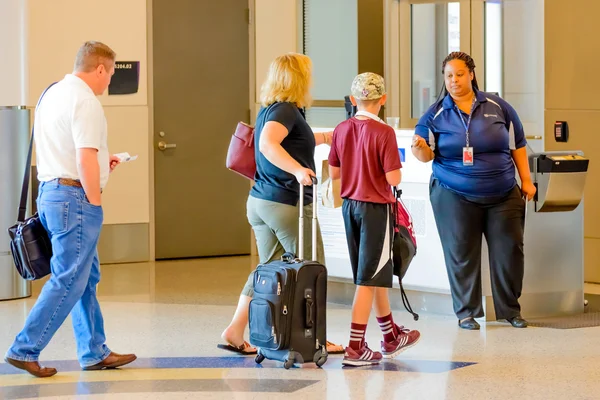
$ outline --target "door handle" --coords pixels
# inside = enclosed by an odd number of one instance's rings
[[[161,140],[158,144],[158,149],[161,151],[163,151],[170,148],[176,148],[176,144],[167,144],[166,142],[162,141]]]

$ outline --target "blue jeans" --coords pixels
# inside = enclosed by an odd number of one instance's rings
[[[44,286],[36,302],[27,319],[24,327],[7,353],[7,357],[17,360],[29,362],[37,361],[41,352],[46,346],[67,317],[71,313],[77,346],[78,359],[81,366],[86,367],[99,363],[109,356],[110,351],[105,344],[105,337],[103,319],[96,294],[96,287],[100,279],[100,268],[97,250],[97,245],[103,220],[103,211],[101,207],[90,204],[81,188],[60,185],[55,181],[41,183],[37,202],[40,218],[51,239],[53,254],[51,261],[52,273],[49,280]]]

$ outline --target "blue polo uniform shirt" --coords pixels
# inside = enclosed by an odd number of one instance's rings
[[[459,110],[450,95],[432,105],[420,119],[415,129],[415,133],[424,138],[436,155],[433,162],[433,176],[444,187],[459,194],[476,199],[494,198],[507,195],[517,184],[511,151],[526,146],[526,140],[522,124],[514,108],[504,100],[494,95],[475,90],[476,98],[470,124],[469,133],[470,146],[473,147],[473,166],[463,165],[463,149],[466,145],[466,132],[465,128],[469,115]]]

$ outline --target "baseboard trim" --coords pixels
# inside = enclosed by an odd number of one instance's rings
[[[12,255],[10,254],[0,254],[0,301],[11,300],[15,300],[30,297],[31,295],[32,282],[22,279],[15,268]]]
[[[149,234],[150,228],[149,223],[134,223],[130,224],[109,224],[103,225],[98,245],[99,257],[102,264],[128,263],[137,262],[145,262],[150,261],[150,241]]]
[[[522,311],[522,315],[526,318],[533,318],[554,317],[579,314],[584,313],[584,290],[576,291],[547,292],[539,293],[523,293],[519,300]],[[484,309],[486,313],[486,320],[496,320],[492,296],[484,296]]]
[[[519,300],[522,308],[522,313],[525,318],[549,317],[584,313],[584,291],[571,291],[567,292],[524,293]],[[454,316],[452,298],[450,292],[441,290],[437,291],[426,289],[406,286],[405,290],[414,312]],[[356,288],[351,279],[335,278],[329,278],[328,285],[328,302],[346,305],[352,305]],[[394,288],[389,290],[390,303],[392,310],[404,311],[400,288],[395,283]],[[482,302],[485,313],[485,321],[495,321],[496,319],[492,296],[482,296]]]
[[[445,315],[454,315],[451,296],[449,292],[441,290],[436,291],[409,286],[404,287],[414,313],[429,313]],[[328,279],[328,286],[327,301],[333,303],[347,305],[352,305],[356,288],[351,279],[333,277]],[[401,292],[396,281],[393,288],[389,290],[390,305],[393,310],[404,311],[404,306],[402,300]]]

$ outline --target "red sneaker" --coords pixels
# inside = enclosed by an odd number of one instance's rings
[[[372,351],[368,346],[366,342],[363,342],[362,348],[357,351],[350,347],[346,347],[345,352],[344,358],[341,364],[348,366],[363,366],[376,365],[380,363],[383,358],[381,353]]]
[[[381,344],[382,353],[384,358],[392,358],[415,345],[419,342],[421,336],[419,331],[415,330],[410,330],[402,326],[396,326],[397,330],[399,334],[396,339],[392,342],[388,342],[382,341]]]

